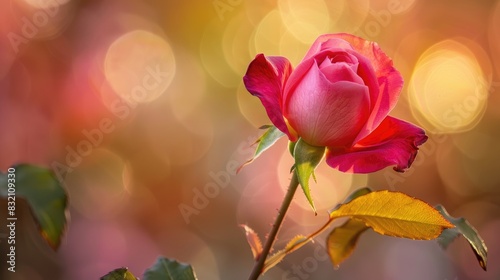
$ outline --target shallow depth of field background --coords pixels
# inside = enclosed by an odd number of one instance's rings
[[[17,273],[7,273],[2,250],[0,279],[96,279],[114,269],[125,265],[138,277],[160,254],[193,264],[199,279],[246,279],[254,263],[240,224],[248,224],[264,238],[269,231],[290,178],[291,161],[284,138],[266,154],[234,176],[233,169],[251,156],[250,144],[262,132],[256,128],[270,123],[258,99],[247,93],[241,80],[249,63],[257,53],[286,56],[295,67],[317,36],[325,33],[350,32],[376,42],[391,57],[406,81],[399,103],[391,114],[424,127],[429,135],[410,171],[402,175],[389,168],[370,175],[346,175],[321,164],[311,190],[320,214],[314,216],[299,189],[276,246],[280,248],[296,234],[309,234],[326,220],[327,211],[354,189],[365,186],[402,191],[433,204],[442,203],[452,215],[466,217],[479,231],[489,247],[489,271],[483,273],[464,238],[456,240],[446,252],[433,241],[415,241],[384,237],[371,232],[363,235],[353,256],[335,270],[324,254],[322,238],[289,256],[261,279],[500,279],[500,145],[500,1],[352,0],[198,1],[145,1],[7,0],[0,3],[0,169],[4,171],[13,164],[24,162],[57,168],[69,194],[71,221],[59,252],[53,252],[39,237],[28,210],[24,209],[17,228]]]

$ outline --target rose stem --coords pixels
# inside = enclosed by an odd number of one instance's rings
[[[276,219],[270,232],[263,249],[257,261],[254,266],[251,274],[248,280],[257,280],[262,272],[265,262],[270,251],[275,241],[277,235],[281,227],[284,218],[293,198],[299,184],[295,171],[294,172],[285,197],[282,203]]]

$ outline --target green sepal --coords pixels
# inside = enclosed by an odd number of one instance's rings
[[[321,161],[324,156],[325,152],[325,147],[319,147],[310,145],[304,141],[301,138],[296,142],[293,154],[295,161],[295,168],[298,180],[308,201],[315,213],[316,211],[310,192],[309,184],[309,180],[312,175],[315,180],[314,170]]]
[[[290,153],[293,158],[294,155],[294,150],[297,142],[295,142],[289,141],[288,148]]]

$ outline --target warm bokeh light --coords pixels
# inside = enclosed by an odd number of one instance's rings
[[[328,32],[335,32],[362,33],[369,29],[367,20],[373,5],[370,0],[358,0],[354,1],[344,0],[334,2],[330,1],[325,1],[328,7],[330,17],[331,25],[329,28]]]
[[[303,43],[308,43],[312,41],[320,35],[326,33],[330,25],[330,17],[328,8],[323,0],[315,0],[304,2],[305,1],[289,0],[278,0],[278,9],[283,23],[288,31],[297,39]]]
[[[109,219],[114,217],[122,211],[130,197],[130,193],[126,191],[122,176],[125,166],[124,161],[111,151],[101,148],[94,150],[89,150],[89,155],[83,158],[79,169],[68,175],[67,180],[69,196],[77,198],[71,201],[73,207],[80,215],[95,219]],[[78,160],[77,151],[69,147],[69,150],[75,152],[75,164]]]
[[[253,53],[264,53],[270,55],[282,55],[279,51],[279,41],[281,37],[287,31],[285,25],[283,24],[281,16],[279,10],[274,9],[269,11],[265,17],[263,17],[254,30],[253,42],[249,46]]]
[[[224,56],[225,60],[234,72],[237,74],[245,72],[248,65],[248,61],[254,57],[255,53],[253,53],[249,50],[248,43],[252,35],[254,28],[251,24],[249,19],[243,14],[239,13],[227,23],[223,34],[222,43],[222,48],[224,52]]]
[[[43,0],[24,0],[14,1],[6,1],[10,3],[9,11],[14,15],[17,22],[21,29],[22,37],[16,37],[11,35],[11,39],[15,44],[17,49],[28,40],[52,39],[61,35],[70,24],[76,10],[77,1],[63,0],[51,0],[47,1]]]
[[[489,84],[473,53],[465,46],[454,40],[445,40],[430,47],[423,53],[417,63],[409,84],[410,101],[416,116],[425,128],[433,132],[441,133],[450,132],[458,132],[469,130],[477,124],[484,113],[488,96]]]
[[[150,102],[158,98],[167,88],[174,78],[176,67],[174,55],[171,47],[164,39],[157,35],[147,31],[141,30],[135,30],[127,33],[119,37],[109,46],[104,63],[105,76],[112,87],[118,95],[130,104]]]
[[[71,1],[69,0],[54,0],[50,1],[42,0],[24,0],[24,2],[36,9],[44,9],[51,8],[56,9],[60,7],[62,5],[66,4]]]
[[[500,56],[500,46],[498,43],[500,40],[500,2],[497,2],[490,16],[488,32],[489,45],[492,50],[491,54],[493,58],[492,61],[496,68],[496,72],[500,72],[500,64],[499,60]]]
[[[195,162],[204,156],[210,146],[213,139],[213,130],[211,120],[205,117],[201,114],[193,114],[183,119],[183,123],[172,122],[172,116],[166,112],[154,111],[145,115],[144,131],[143,135],[151,150],[163,161],[171,165],[185,165]]]
[[[202,66],[197,63],[195,57],[186,53],[180,52],[176,55],[183,63],[176,66],[177,78],[172,81],[172,83],[165,93],[166,98],[157,101],[171,108],[170,109],[177,120],[182,123],[192,115],[204,109],[202,107],[207,95],[206,88],[206,74],[203,70]],[[186,125],[188,129],[191,126]]]
[[[227,63],[221,41],[223,37],[222,29],[220,27],[220,22],[214,18],[204,29],[200,42],[199,49],[201,62],[208,74],[220,84],[227,87],[234,87],[238,82],[238,76]]]

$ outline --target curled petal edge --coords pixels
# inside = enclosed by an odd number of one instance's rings
[[[394,166],[394,171],[403,172],[411,166],[417,154],[419,146],[426,142],[427,137],[422,129],[410,123],[388,116],[382,122],[372,133],[351,147],[345,148],[327,147],[326,160],[328,165],[343,172],[354,173],[370,173],[375,172],[389,166]]]

